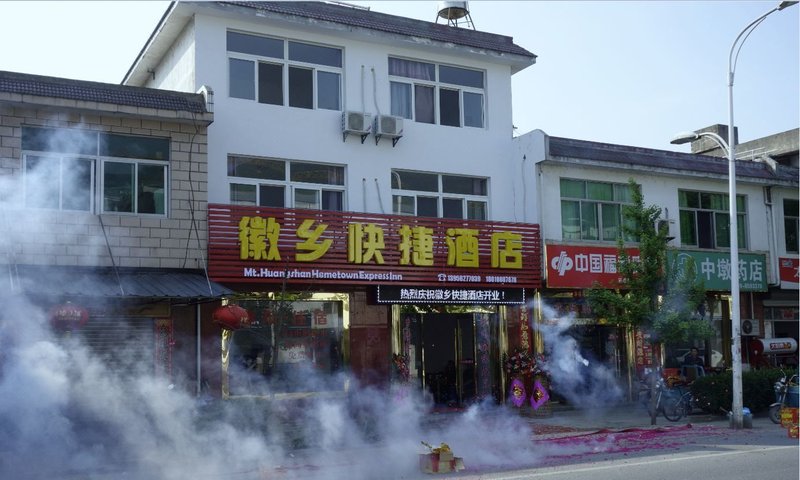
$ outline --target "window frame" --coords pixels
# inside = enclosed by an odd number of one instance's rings
[[[227,82],[228,86],[228,97],[237,99],[254,101],[261,104],[316,110],[342,111],[343,99],[344,51],[342,47],[309,42],[233,30],[226,30],[226,55],[228,66]],[[278,41],[282,42],[282,58],[243,52],[228,49],[227,40],[227,34],[242,35]],[[320,47],[339,51],[339,67],[318,63],[290,59],[290,44],[295,44],[314,47]],[[260,64],[281,65],[281,103],[262,101],[259,79],[261,75]],[[231,72],[231,65],[233,60],[251,62],[253,66],[252,71],[253,97],[241,97],[232,95],[233,78]],[[310,107],[291,105],[292,93],[291,73],[299,69],[311,71],[311,88],[312,102]],[[321,92],[320,81],[321,74],[335,75],[338,79],[337,97],[333,102],[337,108],[331,108],[319,105],[331,103],[320,99]]]
[[[800,207],[800,201],[797,199],[784,198],[782,204],[784,220],[784,248],[787,253],[800,253],[800,247],[798,237],[800,234],[800,216],[797,211]],[[787,214],[787,203],[792,202],[794,203],[794,215]]]
[[[168,165],[161,161],[136,159],[117,157],[99,157],[100,169],[99,174],[100,190],[99,207],[101,213],[109,213],[127,215],[141,215],[165,217],[168,209],[168,193],[170,182],[170,170]],[[118,210],[111,210],[106,208],[106,180],[105,175],[106,169],[106,165],[111,163],[129,164],[134,166],[133,196],[131,200],[132,207],[132,211]],[[158,206],[154,202],[155,213],[140,213],[140,171],[139,166],[149,165],[161,167],[163,171],[164,190],[163,207],[164,213],[158,213]]]
[[[22,155],[23,189],[22,201],[25,208],[41,210],[47,210],[91,213],[95,211],[96,190],[95,186],[96,166],[96,158],[88,155],[74,154],[64,154],[56,152],[46,152],[26,151]],[[38,206],[30,205],[28,201],[29,178],[28,169],[30,157],[36,157],[41,160],[46,161],[58,161],[58,206],[55,208],[44,206]],[[88,188],[88,193],[89,205],[88,209],[65,208],[65,187],[64,162],[72,160],[85,161],[89,162],[89,170],[90,176]]]
[[[296,198],[297,190],[317,191],[318,210],[335,211],[346,211],[347,172],[345,165],[297,160],[280,159],[239,154],[227,154],[228,170],[229,197],[230,204],[284,208],[310,208],[308,207],[297,207]],[[231,168],[230,164],[234,158],[243,158],[256,161],[279,162],[284,162],[283,179],[250,177],[238,175]],[[336,169],[335,177],[341,177],[340,183],[331,183],[309,182],[302,180],[292,180],[292,165],[317,165]],[[283,188],[283,206],[274,206],[265,204],[262,195],[262,187],[278,187]],[[234,186],[255,186],[255,202],[234,201]],[[325,204],[325,195],[328,192],[338,193],[341,210],[322,209]]]
[[[560,218],[562,240],[594,241],[610,243],[618,241],[620,235],[624,235],[624,227],[625,223],[624,208],[633,204],[630,200],[630,184],[564,177],[559,177]],[[612,214],[618,221],[617,225],[606,227],[606,208],[618,210]],[[565,194],[565,182],[569,182],[575,187],[581,186],[579,194]],[[610,188],[610,198],[590,198],[601,196],[592,192],[602,192],[601,186]],[[565,217],[565,209],[571,207],[574,211],[573,216]],[[592,213],[592,225],[584,218]],[[637,239],[625,236],[623,241],[637,241]],[[608,229],[614,229],[616,233],[607,232]]]
[[[469,175],[459,175],[448,173],[436,173],[397,169],[392,169],[390,174],[391,180],[392,204],[392,214],[397,215],[425,216],[431,218],[446,218],[470,220],[488,220],[490,208],[489,199],[489,178]],[[452,177],[456,179],[466,179],[481,182],[483,194],[472,194],[449,191],[444,186],[444,177]],[[436,190],[402,188],[402,181],[401,174],[418,175],[423,178],[436,177]],[[460,199],[461,205],[461,217],[445,216],[445,202],[453,202]],[[425,207],[432,207],[431,200],[435,200],[436,210],[436,217],[421,213],[420,201],[426,201]],[[483,204],[483,218],[474,218],[470,215],[474,210],[470,208],[470,204]],[[413,204],[413,212],[406,210]]]
[[[388,61],[390,65],[393,60],[404,62],[410,62],[434,65],[434,79],[428,79],[391,73],[391,65],[389,69],[389,85],[390,105],[395,105],[393,98],[394,91],[391,87],[392,83],[409,86],[404,90],[410,93],[410,110],[407,115],[392,109],[392,114],[420,123],[432,123],[437,125],[464,128],[486,128],[486,71],[480,69],[429,61],[416,60],[397,56],[389,56]],[[477,87],[464,84],[441,81],[441,72],[442,66],[446,69],[457,69],[481,74],[482,87]],[[433,88],[432,109],[433,121],[421,120],[419,113],[417,91],[418,87]],[[457,102],[451,105],[456,105],[458,121],[457,126],[453,122],[443,123],[443,119],[451,116],[442,114],[442,104],[443,100],[442,91],[457,93]],[[481,99],[480,125],[475,125],[475,120],[469,121],[474,115],[467,115],[465,97],[468,93],[477,96]],[[426,116],[429,111],[425,109]],[[402,99],[404,105],[406,99]]]
[[[681,245],[714,250],[730,250],[730,227],[729,197],[728,193],[683,189],[678,189],[678,199],[680,235]],[[738,247],[744,249],[748,249],[749,239],[747,228],[747,199],[745,194],[737,194],[737,221]],[[689,205],[690,199],[687,194],[692,194],[697,197],[691,203],[696,206]]]

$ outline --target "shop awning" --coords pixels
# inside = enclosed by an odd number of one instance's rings
[[[23,293],[29,295],[107,298],[193,299],[210,299],[232,294],[232,290],[210,280],[202,270],[133,268],[107,268],[55,266],[7,265],[0,268],[0,284],[4,286],[4,294]]]

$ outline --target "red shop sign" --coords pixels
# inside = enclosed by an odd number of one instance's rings
[[[617,247],[546,244],[546,260],[547,286],[551,288],[590,288],[596,283],[609,288],[615,288],[621,279],[617,269],[619,258]],[[639,248],[630,248],[625,250],[632,259],[638,260]]]

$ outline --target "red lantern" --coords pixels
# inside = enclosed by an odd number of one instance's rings
[[[237,305],[230,304],[217,308],[212,315],[212,320],[228,330],[234,330],[251,327],[252,322],[251,315],[249,311]]]
[[[88,322],[89,314],[88,309],[69,303],[58,305],[51,308],[49,312],[50,323],[53,328],[60,331],[70,331],[78,329],[82,327]]]

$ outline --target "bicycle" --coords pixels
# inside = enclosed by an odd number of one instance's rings
[[[685,395],[690,394],[687,390],[687,394],[680,394],[679,390],[668,387],[664,379],[659,376],[655,384],[655,392],[656,398],[654,408],[657,415],[659,411],[668,421],[677,422],[686,415],[686,407],[683,400]],[[646,397],[643,403],[648,407],[648,412],[652,414],[650,407],[650,399],[651,389],[643,386],[639,394],[646,392]]]

